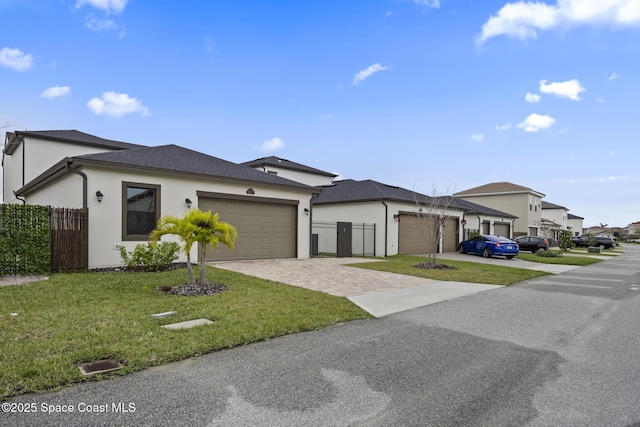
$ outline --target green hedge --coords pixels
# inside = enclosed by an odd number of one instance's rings
[[[50,268],[49,208],[42,206],[11,204],[0,204],[0,275],[34,275],[48,273]]]

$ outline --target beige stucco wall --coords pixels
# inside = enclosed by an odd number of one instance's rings
[[[393,216],[401,212],[419,212],[419,208],[416,204],[386,201],[387,209],[385,218],[385,205],[380,201],[372,201],[368,202],[346,203],[336,204],[314,205],[313,210],[313,221],[342,222],[376,224],[376,239],[375,256],[390,256],[398,254],[399,230],[399,223]],[[462,211],[450,210],[445,215],[462,217]],[[386,233],[386,253],[385,250],[385,231]]]
[[[105,148],[89,147],[82,145],[42,139],[24,136],[24,140],[11,155],[5,155],[3,173],[3,199],[5,203],[13,203],[17,201],[12,193],[27,184],[55,164],[66,157],[70,157],[88,154],[113,151]],[[24,166],[24,182],[23,179],[23,155],[25,159]]]
[[[561,226],[561,229],[566,230],[568,224],[567,215],[568,211],[565,209],[543,209],[542,216],[544,218],[552,221]]]
[[[480,196],[459,196],[461,198],[477,204],[495,209],[518,217],[514,223],[514,232],[528,234],[530,227],[539,228],[540,222],[542,217],[541,198],[533,194],[527,193],[517,193],[513,194],[486,195]],[[528,209],[530,204],[533,206],[531,211]]]
[[[310,207],[310,193],[263,187],[254,183],[250,184],[235,184],[176,177],[128,172],[94,168],[82,168],[88,177],[89,239],[89,268],[111,267],[121,265],[121,260],[117,246],[124,245],[130,252],[139,241],[122,241],[122,181],[161,186],[160,201],[160,215],[168,215],[183,216],[187,210],[185,199],[190,198],[193,202],[192,208],[196,206],[198,198],[195,192],[200,191],[245,195],[248,188],[253,188],[256,197],[283,199],[299,201],[297,240],[298,258],[308,258],[310,246],[310,216],[305,214],[304,209]],[[70,207],[82,207],[82,178],[76,175],[65,175],[64,178],[42,190],[29,195],[27,203]],[[103,201],[98,203],[95,194],[99,189],[104,195]],[[194,245],[191,255],[192,260],[197,259],[197,249]],[[162,241],[177,240],[167,235]],[[186,256],[181,254],[179,261],[186,261]],[[224,218],[224,220],[233,224],[233,218]]]

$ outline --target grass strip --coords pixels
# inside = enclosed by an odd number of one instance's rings
[[[551,257],[538,256],[535,254],[525,253],[521,253],[516,257],[519,259],[540,263],[549,264],[570,265],[579,266],[584,266],[596,263],[603,260],[598,258],[593,257],[583,256],[573,256]]]
[[[187,272],[183,270],[155,273],[105,272],[101,273],[54,274],[47,280],[30,284],[0,287],[0,400],[22,393],[51,391],[76,383],[126,374],[153,366],[181,360],[214,351],[299,332],[320,329],[330,325],[372,317],[345,298],[244,275],[239,273],[208,267],[206,280],[227,285],[229,289],[219,294],[193,297],[170,295],[158,290],[161,286],[179,285],[187,280]],[[109,374],[86,378],[80,374],[76,364],[112,358],[124,365],[123,369]],[[182,330],[167,330],[159,326],[199,318],[214,320],[215,324]],[[176,311],[178,315],[161,319],[153,318],[151,314]]]
[[[457,268],[453,270],[445,270],[417,268],[413,265],[426,262],[428,258],[419,256],[398,255],[387,258],[386,262],[378,262],[350,264],[355,267],[395,273],[446,281],[466,282],[503,285],[507,285],[545,275],[550,274],[545,272],[511,267],[507,267],[489,264],[460,261],[437,259],[437,264],[443,264]]]

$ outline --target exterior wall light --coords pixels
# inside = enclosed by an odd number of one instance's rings
[[[191,202],[190,198],[186,198],[185,201],[186,204],[188,209],[190,209],[192,205],[192,200]]]
[[[307,217],[310,213],[310,210],[308,208],[304,208],[304,212],[306,216],[307,214]]]
[[[99,189],[96,193],[96,196],[99,203],[103,200],[104,195],[103,194]]]

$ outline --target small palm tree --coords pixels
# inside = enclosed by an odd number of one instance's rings
[[[150,235],[152,242],[156,242],[164,235],[174,235],[178,237],[183,244],[182,249],[187,257],[187,267],[190,283],[195,283],[191,261],[190,253],[194,243],[199,243],[202,249],[199,254],[200,272],[198,282],[204,282],[206,251],[207,244],[215,249],[219,243],[223,243],[234,251],[237,234],[236,228],[228,223],[219,221],[217,213],[213,214],[209,211],[204,212],[196,208],[191,210],[182,218],[168,215],[160,218],[156,228],[152,231]]]

